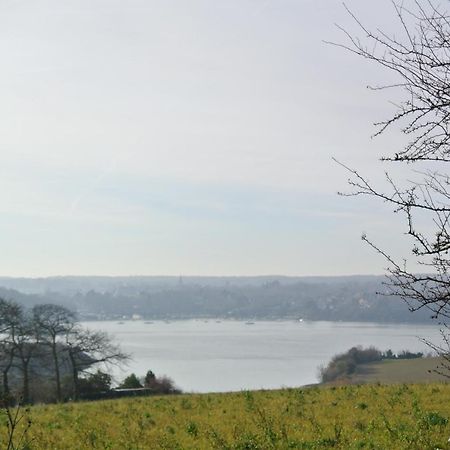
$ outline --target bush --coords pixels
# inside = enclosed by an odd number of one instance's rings
[[[111,391],[111,377],[109,374],[102,372],[99,369],[97,372],[89,375],[85,378],[80,378],[78,381],[78,388],[81,395],[86,395],[88,396],[93,395],[97,395]]]
[[[166,376],[160,377],[155,377],[148,382],[145,387],[151,389],[153,393],[158,394],[176,394],[181,393],[180,389],[176,387],[172,379]]]
[[[136,389],[141,388],[143,387],[136,375],[132,373],[124,379],[124,381],[117,387],[120,389]]]
[[[372,346],[364,350],[362,347],[353,347],[345,353],[335,355],[327,366],[320,369],[320,376],[321,382],[327,382],[334,381],[352,374],[356,371],[357,365],[382,360],[383,356],[382,352]]]
[[[143,395],[159,394],[163,395],[170,394],[176,394],[181,393],[180,389],[176,387],[172,379],[166,376],[158,377],[150,370],[146,374],[142,379],[142,384],[138,377],[133,373],[124,379],[124,380],[118,387],[118,389],[139,389],[144,388],[149,391]]]
[[[415,353],[404,350],[398,354],[397,357],[399,359],[409,359],[422,358],[424,353],[420,352]]]

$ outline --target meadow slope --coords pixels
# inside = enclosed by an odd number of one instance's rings
[[[444,361],[437,357],[428,357],[426,358],[421,358],[394,360],[388,359],[376,362],[359,365],[354,373],[346,379],[346,383],[362,384],[363,383],[380,383],[384,384],[397,383],[412,383],[435,382],[450,382],[449,378],[439,373],[442,372],[442,364]]]
[[[28,449],[75,449],[134,449],[311,449],[450,449],[450,385],[434,383],[419,385],[373,385],[332,387],[324,388],[319,387],[220,394],[192,394],[167,397],[148,397],[80,403],[34,406],[26,412],[21,428],[31,419],[31,426],[27,434]],[[4,416],[1,428],[2,443],[6,438],[6,424]]]

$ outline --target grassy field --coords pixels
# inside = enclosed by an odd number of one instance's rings
[[[378,382],[383,384],[394,383],[436,382],[441,382],[450,381],[450,379],[436,373],[435,370],[439,366],[440,358],[432,357],[427,358],[422,358],[399,360],[385,360],[378,362],[366,364],[359,366],[356,373],[351,376],[348,381],[351,383],[374,383]]]
[[[29,449],[122,449],[301,449],[450,449],[450,385],[434,383],[421,385],[372,385],[319,388],[292,389],[221,394],[195,394],[166,397],[149,397],[56,405],[33,406],[20,425],[25,427],[27,419],[31,419],[31,426],[27,435]],[[3,416],[1,448],[5,448],[6,422]]]
[[[383,384],[398,383],[443,383],[450,382],[450,378],[436,373],[436,369],[440,369],[440,359],[435,357],[425,358],[403,359],[397,360],[387,359],[380,361],[358,365],[355,372],[350,375],[345,376],[341,379],[337,381],[326,383],[324,385],[334,386],[342,384],[352,384],[379,383]]]

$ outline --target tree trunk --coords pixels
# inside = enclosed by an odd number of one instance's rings
[[[8,378],[8,376],[9,366],[8,369],[3,370],[2,373],[2,378],[3,394],[6,398],[8,396],[10,392]]]
[[[73,396],[73,400],[77,400],[79,392],[78,391],[78,370],[76,365],[75,358],[73,354],[69,352],[69,358],[72,366],[73,388],[73,392],[72,390]]]
[[[60,374],[58,357],[57,353],[57,349],[55,340],[53,338],[52,347],[52,354],[54,362],[55,368],[56,393],[56,398],[57,402],[61,402],[62,399],[61,390]]]
[[[23,396],[23,400],[22,400],[24,404],[29,404],[30,402],[29,381],[29,360],[23,360],[22,362],[23,376],[23,390],[22,394]]]
[[[2,373],[2,379],[3,395],[4,393],[5,397],[10,395],[9,381],[8,374],[10,369],[11,369],[14,357],[14,353],[12,351],[9,356],[9,360],[7,365],[3,368]]]

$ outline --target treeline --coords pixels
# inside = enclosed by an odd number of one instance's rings
[[[404,350],[396,355],[391,349],[383,352],[373,347],[365,348],[359,347],[354,347],[344,353],[335,355],[328,364],[327,366],[319,368],[321,382],[329,382],[344,378],[355,373],[357,369],[358,365],[389,359],[407,359],[422,358],[424,353],[420,352],[415,353]]]
[[[125,361],[128,357],[111,339],[106,333],[83,328],[78,321],[74,312],[62,306],[51,304],[36,305],[31,309],[26,309],[12,301],[0,299],[0,356],[1,394],[7,398],[20,398],[23,403],[31,403],[35,401],[59,401],[79,398],[84,382],[82,376],[99,363],[120,363]]]
[[[284,279],[268,281],[261,280],[261,284],[247,284],[243,281],[232,280],[228,283],[224,280],[222,286],[215,284],[198,284],[188,278],[178,284],[157,285],[147,285],[131,278],[121,285],[96,285],[93,279],[87,285],[88,289],[64,289],[58,284],[51,286],[62,290],[47,291],[43,293],[25,294],[0,288],[0,296],[16,299],[26,305],[39,304],[45,301],[76,309],[83,319],[117,319],[135,314],[149,320],[184,319],[197,318],[262,319],[291,319],[344,321],[401,322],[429,322],[430,314],[425,308],[412,314],[408,309],[408,305],[397,298],[386,296],[377,296],[376,292],[383,291],[382,278],[372,277],[337,278],[312,279],[296,280]]]

